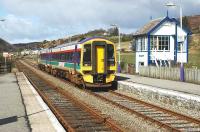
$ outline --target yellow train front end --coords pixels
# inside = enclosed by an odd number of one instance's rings
[[[100,38],[92,38],[94,39],[89,39],[85,41],[81,44],[81,57],[80,68],[81,66],[80,72],[81,72],[84,83],[85,86],[90,87],[108,87],[112,86],[112,84],[115,78],[116,68],[117,70],[116,61],[116,49],[114,43],[106,39]]]

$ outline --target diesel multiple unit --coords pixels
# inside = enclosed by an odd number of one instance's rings
[[[83,87],[107,87],[111,86],[113,82],[115,77],[116,67],[116,52],[114,43],[104,38],[96,37],[92,37],[94,38],[87,38],[82,40],[78,42],[74,42],[68,43],[52,48],[45,49],[41,50],[39,62],[39,69],[44,70],[53,75],[68,79],[69,80],[79,85],[83,85]]]

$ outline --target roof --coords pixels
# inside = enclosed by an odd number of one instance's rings
[[[83,39],[80,41],[79,42],[79,43],[83,43],[87,41],[89,41],[93,39],[102,39],[109,40],[103,37],[97,36],[95,36],[93,37]]]
[[[60,45],[55,46],[55,47],[46,48],[43,50],[47,49],[51,49],[49,48],[55,49],[64,47],[74,45],[81,44],[85,42],[89,41],[93,39],[102,39],[109,40],[103,37],[93,36],[95,37],[85,38],[84,38],[79,41],[73,41],[69,43],[65,43]]]
[[[162,18],[158,18],[160,19],[156,19],[151,21],[145,25],[133,34],[134,36],[145,35],[146,34],[150,31],[164,19]]]

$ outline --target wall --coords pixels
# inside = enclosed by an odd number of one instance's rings
[[[148,52],[136,52],[136,64],[135,62],[136,66],[136,73],[140,72],[139,71],[139,70],[138,67],[139,69],[139,64],[140,62],[144,62],[144,66],[147,66],[148,64]]]

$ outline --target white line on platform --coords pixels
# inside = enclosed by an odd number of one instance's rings
[[[56,131],[61,132],[65,132],[65,130],[58,120],[57,119],[56,117],[47,105],[42,99],[39,95],[38,93],[32,85],[28,80],[24,74],[23,73],[24,79],[25,77],[26,82],[30,87],[30,88],[32,91],[36,96],[35,96],[39,103],[45,111],[47,114],[49,119]]]

